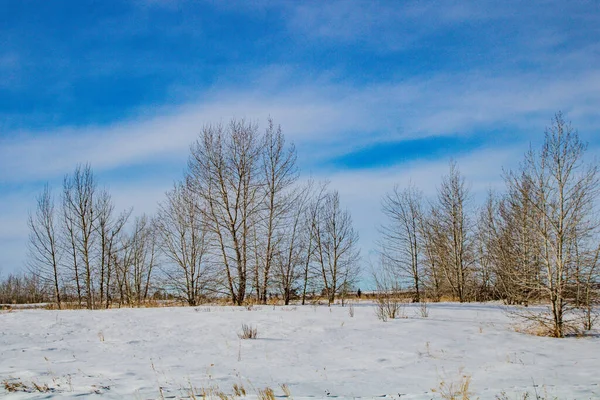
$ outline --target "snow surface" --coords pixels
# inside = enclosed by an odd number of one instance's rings
[[[212,388],[231,395],[234,383],[246,388],[248,398],[257,398],[258,389],[272,388],[277,396],[285,395],[281,385],[286,384],[294,399],[336,397],[340,399],[367,398],[424,399],[441,398],[436,390],[442,381],[456,385],[463,376],[470,376],[473,398],[492,399],[504,391],[509,399],[521,398],[524,392],[563,399],[600,399],[600,337],[556,339],[536,337],[515,332],[509,319],[498,304],[430,304],[430,316],[422,319],[417,305],[407,305],[405,318],[381,322],[376,318],[373,305],[355,304],[355,316],[350,318],[348,307],[304,306],[263,306],[254,308],[209,306],[181,308],[117,309],[98,311],[67,311],[23,310],[0,313],[0,381],[47,384],[53,393],[8,393],[2,384],[0,398],[77,398],[98,397],[116,399],[189,398],[192,387],[197,395]],[[259,339],[241,341],[237,336],[243,322],[257,327]]]

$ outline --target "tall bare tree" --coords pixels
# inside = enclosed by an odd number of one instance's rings
[[[488,223],[493,226],[494,236],[494,246],[490,248],[495,263],[496,287],[501,297],[509,304],[520,304],[527,305],[532,301],[541,299],[539,285],[542,268],[539,242],[534,229],[537,223],[535,209],[532,202],[533,190],[532,182],[523,173],[518,176],[513,175],[513,179],[518,178],[518,185],[509,185],[507,192],[498,202],[498,211],[495,219],[489,219]]]
[[[257,268],[255,275],[258,299],[261,303],[266,304],[272,265],[280,241],[284,236],[283,231],[287,230],[288,215],[294,198],[290,190],[297,179],[296,154],[294,145],[286,146],[286,142],[280,126],[275,127],[273,122],[270,118],[264,137],[262,157],[262,177],[264,181],[264,216],[259,217],[262,222],[260,231],[265,241],[261,268]],[[261,242],[257,239],[257,244]]]
[[[154,270],[157,265],[156,236],[154,223],[146,214],[135,218],[131,232],[126,239],[126,244],[124,250],[122,269],[125,298],[126,303],[130,304],[141,305],[148,297]]]
[[[439,226],[432,215],[431,209],[426,209],[421,215],[418,221],[419,241],[418,245],[422,252],[423,268],[423,282],[427,288],[428,293],[434,300],[438,301],[441,297],[443,293],[443,287],[441,267],[442,261],[440,259],[446,255],[439,252],[436,244],[439,243],[440,231]]]
[[[339,194],[336,190],[326,194],[319,210],[316,223],[313,227],[313,235],[315,242],[315,257],[321,272],[322,284],[330,305],[334,303],[336,296],[357,279],[358,275],[358,264],[360,253],[358,247],[358,233],[354,230],[350,213],[341,207]]]
[[[97,224],[96,229],[98,238],[99,254],[99,275],[98,279],[99,283],[99,303],[107,308],[110,306],[111,296],[111,280],[116,272],[115,259],[115,253],[123,249],[119,246],[119,238],[131,214],[132,210],[130,209],[115,217],[115,208],[111,197],[107,190],[102,190],[97,197],[95,205],[97,216]]]
[[[212,273],[209,249],[211,241],[207,218],[201,198],[194,194],[186,184],[180,183],[167,193],[167,199],[160,205],[156,225],[160,248],[168,261],[164,267],[168,280],[167,284],[177,292],[182,294],[190,306],[197,305],[202,295],[212,288],[212,280],[216,278]]]
[[[497,230],[498,200],[496,194],[490,190],[483,206],[479,211],[477,221],[475,243],[476,261],[476,276],[475,283],[479,286],[475,288],[476,291],[475,300],[482,301],[491,300],[496,294],[496,275],[498,258],[496,249],[497,245],[498,229]]]
[[[310,181],[306,186],[299,188],[290,198],[284,228],[278,234],[277,242],[278,246],[274,253],[275,257],[274,262],[274,281],[286,305],[290,303],[292,296],[301,285],[306,285],[306,279],[301,279],[304,274],[304,267],[310,263],[310,252],[308,248],[311,240],[309,219],[307,219],[307,213],[310,206],[310,199],[312,184]]]
[[[94,276],[95,270],[93,262],[95,241],[97,240],[96,227],[98,215],[95,211],[95,202],[97,186],[90,164],[77,166],[73,174],[65,176],[63,187],[63,197],[65,224],[69,235],[69,245],[73,258],[73,268],[78,292],[78,296],[81,302],[83,290],[87,308],[93,309],[95,305],[94,290]]]
[[[322,182],[316,185],[313,180],[309,180],[306,185],[306,207],[303,218],[303,222],[304,228],[301,232],[301,241],[305,244],[302,257],[302,270],[301,274],[302,284],[302,297],[301,304],[305,306],[309,288],[314,285],[314,282],[318,280],[322,273],[320,268],[313,268],[314,261],[316,260],[316,239],[315,235],[318,231],[320,210],[328,192],[328,182]]]
[[[62,253],[60,245],[61,240],[59,227],[57,226],[55,204],[50,187],[46,184],[42,192],[37,198],[37,205],[35,213],[30,213],[28,218],[29,236],[29,267],[31,272],[45,282],[51,283],[53,288],[54,296],[58,309],[61,309],[61,279],[59,269]]]
[[[462,302],[468,299],[469,294],[469,283],[474,263],[472,232],[472,221],[466,208],[469,197],[469,192],[464,179],[457,166],[456,162],[451,161],[449,174],[443,177],[441,185],[438,189],[437,201],[432,210],[433,221],[436,225],[435,230],[437,230],[435,246],[436,250],[440,256],[439,259],[442,271],[446,282],[451,289],[453,295]]]
[[[200,197],[206,206],[205,213],[207,224],[216,238],[226,280],[227,289],[233,302],[240,305],[244,303],[247,288],[249,267],[251,262],[253,242],[251,236],[255,224],[259,222],[264,192],[260,161],[263,145],[257,126],[243,121],[232,120],[226,128],[221,125],[204,127],[201,136],[192,147],[192,153],[189,161],[190,181],[196,195]]]
[[[393,191],[385,196],[382,203],[382,210],[388,221],[380,228],[379,251],[387,266],[396,270],[398,276],[411,281],[412,287],[415,292],[414,301],[419,302],[421,298],[423,272],[420,257],[421,250],[419,245],[420,239],[419,223],[422,213],[421,207],[422,201],[422,194],[412,185],[402,191],[396,186]]]
[[[582,283],[578,278],[583,264],[593,263],[598,246],[598,230],[599,226],[596,207],[596,200],[600,186],[597,165],[583,162],[586,146],[579,138],[578,133],[557,113],[545,134],[545,140],[540,152],[531,150],[527,153],[520,172],[507,174],[507,184],[509,189],[518,193],[530,192],[527,196],[521,195],[522,201],[533,210],[533,233],[537,244],[541,267],[540,279],[532,285],[529,280],[516,276],[514,282],[527,290],[537,290],[550,301],[550,316],[537,315],[537,321],[547,326],[554,337],[563,337],[565,333],[566,316],[577,303],[577,286]]]

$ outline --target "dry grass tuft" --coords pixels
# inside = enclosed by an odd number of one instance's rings
[[[230,396],[223,392],[217,387],[213,387],[203,388],[199,391],[198,395],[202,398],[204,399],[225,400],[233,400],[234,396]]]
[[[450,382],[443,380],[439,383],[438,388],[431,390],[437,394],[438,392],[442,399],[447,400],[469,400],[472,394],[470,390],[471,377],[467,375],[462,375],[459,380],[454,382]]]
[[[10,393],[22,392],[25,393],[47,393],[55,391],[46,384],[39,384],[33,381],[29,384],[26,383],[18,379],[11,379],[9,380],[3,380],[2,384],[5,390]]]
[[[238,333],[238,337],[241,339],[255,339],[258,337],[258,333],[257,328],[252,326],[253,325],[246,324],[242,324],[242,331]]]
[[[285,397],[289,398],[293,397],[291,395],[291,392],[288,386],[289,385],[283,384],[282,383],[281,388],[283,392]]]
[[[554,328],[549,324],[542,321],[529,320],[523,322],[514,324],[513,328],[515,332],[541,337],[556,337]],[[563,329],[566,336],[577,336],[581,334],[581,331],[573,324],[565,323]]]
[[[274,391],[270,388],[268,387],[262,390],[260,388],[257,393],[257,396],[259,400],[275,400],[275,396]]]
[[[233,388],[234,395],[239,397],[246,396],[246,391],[243,385],[241,384],[235,384],[234,383]]]
[[[273,306],[282,305],[285,303],[281,300],[275,297],[272,297],[267,300],[267,305]]]
[[[384,295],[377,298],[375,304],[375,311],[377,318],[384,322],[385,322],[389,319],[402,318],[406,318],[405,311],[406,303],[401,299],[395,296]]]

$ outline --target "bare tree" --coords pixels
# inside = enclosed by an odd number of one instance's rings
[[[466,209],[469,193],[464,178],[459,171],[456,163],[451,161],[449,175],[443,177],[441,185],[438,190],[437,202],[432,209],[433,221],[436,225],[435,248],[439,255],[440,264],[444,277],[454,296],[462,302],[468,299],[469,282],[474,262],[471,219]]]
[[[270,118],[264,138],[264,146],[262,154],[262,164],[264,184],[264,217],[260,217],[262,224],[260,231],[265,240],[262,263],[262,268],[258,268],[260,264],[257,263],[257,268],[255,275],[257,292],[257,296],[260,302],[266,304],[272,265],[280,240],[284,237],[284,233],[287,229],[288,215],[293,197],[289,191],[297,180],[296,155],[294,146],[286,147],[285,139],[280,126],[275,127],[273,122]],[[262,283],[260,275],[262,275]]]
[[[46,184],[42,192],[37,198],[37,206],[34,214],[30,213],[28,218],[29,236],[29,260],[28,264],[31,272],[45,282],[51,282],[53,288],[54,296],[58,309],[61,309],[61,286],[59,269],[60,259],[62,255],[60,247],[60,231],[56,224],[56,215],[54,199],[52,195],[50,187]]]
[[[97,237],[95,228],[98,216],[94,209],[97,186],[91,167],[87,164],[83,166],[77,166],[72,176],[67,175],[64,180],[63,189],[63,197],[65,224],[69,235],[69,245],[73,258],[72,268],[74,272],[80,302],[82,297],[81,279],[83,282],[83,291],[87,308],[93,309],[95,304],[93,279],[95,272],[93,262],[95,241]]]
[[[261,178],[260,160],[264,142],[259,135],[257,126],[243,121],[232,120],[226,129],[222,125],[204,127],[201,136],[192,147],[192,153],[189,161],[190,179],[195,194],[200,197],[206,206],[205,211],[206,221],[217,241],[229,295],[234,303],[240,305],[244,303],[248,281],[248,275],[253,249],[252,233],[255,225],[260,219],[260,214],[263,204],[264,182]]]
[[[495,264],[496,288],[506,303],[528,305],[531,301],[540,300],[542,295],[539,289],[540,276],[542,268],[539,242],[535,233],[536,216],[532,201],[533,190],[531,181],[521,173],[518,178],[519,185],[509,185],[507,193],[498,202],[498,212],[495,219],[489,219],[490,229],[494,235],[493,247],[489,249]]]
[[[64,264],[65,269],[71,273],[71,278],[74,283],[78,306],[81,307],[83,303],[83,297],[81,284],[79,255],[76,228],[76,222],[75,217],[71,212],[66,199],[65,193],[63,191],[62,204],[62,214],[64,234],[63,233],[64,242],[63,247],[68,255],[65,259]]]
[[[427,288],[430,296],[436,301],[440,300],[443,288],[441,266],[442,263],[441,258],[445,255],[439,253],[436,245],[439,241],[440,231],[439,226],[433,217],[430,209],[423,213],[418,221],[419,241],[418,245],[422,252],[423,266],[423,282]]]
[[[275,252],[274,269],[274,281],[282,296],[285,304],[289,304],[293,294],[300,287],[296,286],[303,283],[306,287],[308,278],[302,280],[304,273],[304,267],[310,263],[310,256],[308,248],[310,244],[311,239],[309,234],[310,226],[306,217],[307,212],[310,205],[310,199],[312,183],[310,181],[307,185],[301,188],[291,196],[286,215],[285,229],[279,232],[279,237],[277,240],[278,246]]]
[[[168,281],[169,286],[173,287],[178,293],[182,293],[189,305],[197,305],[201,297],[210,287],[210,282],[214,277],[211,272],[209,254],[210,236],[203,204],[200,198],[193,193],[187,185],[179,183],[167,195],[167,200],[160,205],[156,224],[159,237],[159,246],[168,261],[164,268]]]
[[[119,244],[119,237],[132,212],[131,209],[115,217],[114,212],[114,205],[111,197],[107,190],[102,190],[99,194],[95,204],[96,212],[98,217],[96,229],[98,237],[99,253],[99,303],[107,308],[110,306],[111,298],[111,280],[116,271],[115,261],[115,253],[122,250]]]
[[[301,304],[305,305],[309,288],[313,282],[317,280],[321,274],[320,268],[312,268],[314,259],[316,261],[316,239],[315,235],[318,231],[319,217],[322,205],[327,193],[328,182],[322,182],[316,186],[312,180],[309,180],[306,187],[307,203],[304,215],[303,222],[305,229],[301,230],[302,238],[302,242],[305,243],[305,247],[302,258],[302,300]]]
[[[358,234],[352,226],[352,220],[349,212],[341,208],[339,193],[335,191],[326,194],[319,210],[316,223],[313,227],[313,235],[315,242],[316,261],[321,269],[322,284],[330,305],[334,303],[336,297],[348,284],[353,282],[358,277],[358,262],[360,254],[358,247]]]
[[[598,307],[600,304],[600,296],[598,292],[600,288],[600,273],[599,269],[600,247],[600,243],[595,252],[587,252],[587,254],[577,254],[576,285],[576,296],[575,305],[581,311],[582,317],[582,326],[583,330],[591,330],[599,317],[599,312]]]
[[[420,258],[420,239],[419,222],[422,212],[421,208],[422,194],[412,185],[402,191],[396,186],[393,191],[385,196],[382,203],[382,210],[387,219],[387,223],[380,228],[379,252],[384,260],[386,265],[397,270],[398,274],[405,279],[409,279],[415,292],[414,301],[419,302],[421,298],[422,284],[422,264]]]
[[[589,265],[588,270],[595,271],[591,264],[595,264],[598,239],[598,230],[599,226],[595,201],[600,187],[597,164],[586,165],[583,158],[587,146],[581,142],[577,133],[559,112],[554,118],[550,127],[546,130],[544,143],[540,153],[530,150],[526,155],[520,173],[512,173],[507,175],[507,184],[510,190],[523,194],[530,189],[530,194],[521,196],[522,201],[532,209],[533,217],[533,234],[539,250],[537,251],[541,265],[541,272],[538,280],[532,285],[528,279],[522,279],[519,274],[512,281],[526,290],[536,290],[550,301],[550,317],[540,314],[535,315],[536,321],[546,326],[554,337],[563,337],[569,320],[565,316],[577,306],[577,287],[588,280],[582,281],[577,277],[581,275],[581,263]]]
[[[478,215],[475,240],[477,267],[475,272],[478,276],[475,280],[479,287],[476,288],[476,300],[481,301],[491,300],[494,296],[496,292],[496,273],[498,262],[496,247],[498,234],[497,227],[498,202],[496,194],[490,190],[484,205],[481,208]]]
[[[147,300],[151,283],[152,275],[157,263],[156,248],[156,239],[154,222],[146,215],[135,218],[133,225],[133,229],[130,235],[125,239],[126,241],[124,256],[122,267],[124,289],[127,303],[132,304],[140,305]]]

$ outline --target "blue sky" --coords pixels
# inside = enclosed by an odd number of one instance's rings
[[[590,155],[598,154],[600,137],[600,6],[597,1],[324,1],[184,1],[152,0],[112,1],[6,1],[0,2],[0,271],[9,272],[22,267],[25,257],[27,211],[34,207],[35,195],[47,181],[58,189],[62,176],[80,162],[91,162],[102,184],[108,186],[120,207],[135,206],[136,213],[151,212],[173,181],[182,175],[189,146],[203,125],[241,117],[263,122],[271,115],[297,147],[303,174],[330,180],[352,212],[365,254],[375,239],[381,196],[395,185],[415,182],[431,195],[453,156],[471,183],[475,198],[491,187],[501,187],[501,170],[516,165],[531,142],[538,145],[553,114],[561,109],[590,145]]]

